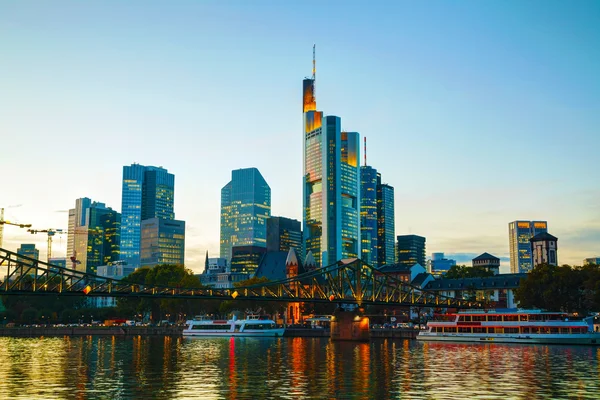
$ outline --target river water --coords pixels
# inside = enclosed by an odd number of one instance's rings
[[[406,399],[600,399],[600,347],[578,347],[535,345],[464,344],[437,344],[403,340],[376,339],[368,343],[332,342],[324,338],[200,338],[142,337],[124,338],[91,336],[55,338],[0,338],[0,399],[300,399],[385,399],[389,398]]]

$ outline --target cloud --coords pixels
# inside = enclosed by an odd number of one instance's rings
[[[66,213],[69,211],[67,210],[56,210],[53,212],[58,213]]]

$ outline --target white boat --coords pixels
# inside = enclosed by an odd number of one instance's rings
[[[205,316],[198,316],[191,320],[186,321],[186,327],[183,331],[183,336],[222,336],[229,337],[233,336],[248,337],[282,337],[286,328],[276,326],[278,325],[272,320],[266,319],[260,319],[260,316],[253,315],[239,321],[236,317],[230,320],[214,320]]]
[[[467,310],[452,314],[439,315],[427,323],[427,330],[420,332],[416,340],[431,341],[513,343],[573,344],[590,345],[600,345],[600,333],[592,331],[592,325],[586,320],[571,319],[566,313],[556,312],[543,312],[539,310]]]

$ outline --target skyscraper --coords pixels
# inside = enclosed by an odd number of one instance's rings
[[[122,203],[120,245],[121,259],[127,262],[129,266],[140,266],[141,241],[141,222],[146,219],[157,218],[169,220],[174,219],[174,175],[161,167],[145,166],[135,163],[130,166],[123,166]]]
[[[290,248],[294,248],[297,254],[301,254],[302,248],[302,237],[301,222],[297,220],[283,217],[270,217],[267,221],[267,252],[280,251],[288,252]]]
[[[311,251],[318,266],[329,265],[343,258],[358,257],[360,253],[360,172],[358,163],[359,157],[359,135],[355,132],[342,132],[341,127],[341,119],[336,116],[323,116],[322,112],[316,110],[314,56],[313,59],[313,76],[303,80],[304,152],[303,213],[303,231],[304,249],[307,253]]]
[[[76,203],[75,208],[69,210],[68,215],[67,251],[67,265],[69,268],[73,268],[73,264],[70,257],[75,257],[76,260],[78,256],[76,253],[75,244],[82,241],[83,237],[87,235],[85,229],[81,229],[86,223],[86,216],[87,212],[93,201],[89,198],[85,197],[83,198],[76,199]]]
[[[361,191],[360,195],[361,201],[360,219],[361,239],[361,260],[376,268],[379,266],[379,262],[378,251],[379,247],[378,242],[378,215],[377,170],[369,166],[361,166]]]
[[[426,238],[416,235],[401,235],[397,237],[397,263],[411,266],[417,263],[422,266],[426,265],[425,261],[426,257]]]
[[[39,251],[36,247],[35,244],[21,244],[19,248],[17,250],[17,254],[38,260],[39,258]],[[24,259],[17,257],[17,261],[19,262]]]
[[[221,189],[221,216],[220,239],[220,257],[230,261],[232,256],[232,246],[257,246],[266,248],[267,242],[267,221],[271,214],[271,189],[257,168],[246,168],[232,171],[232,180]]]
[[[164,264],[183,265],[185,253],[185,222],[177,220],[160,218],[157,217],[143,220],[141,224],[141,244],[140,263],[142,267],[153,267],[157,265]]]
[[[377,245],[378,247],[378,266],[394,264],[396,260],[395,225],[394,188],[388,184],[382,183],[381,174],[377,173],[377,215],[378,221],[377,225],[378,239]]]
[[[532,267],[532,256],[531,252],[530,239],[534,236],[540,233],[547,232],[547,221],[529,221],[518,220],[509,223],[510,266],[510,273],[526,273],[531,271]]]

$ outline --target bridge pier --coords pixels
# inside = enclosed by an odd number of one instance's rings
[[[364,341],[370,341],[369,318],[364,315],[363,310],[359,308],[356,304],[350,305],[344,305],[344,304],[337,308],[333,315],[331,322],[331,327],[330,336],[331,340]]]

